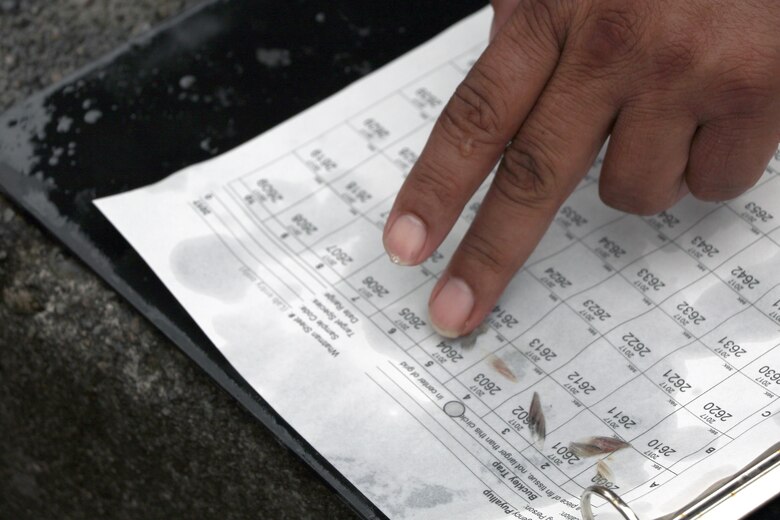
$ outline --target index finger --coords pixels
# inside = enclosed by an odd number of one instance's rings
[[[499,159],[506,145],[526,118],[556,67],[561,51],[562,39],[549,6],[534,0],[523,0],[503,29],[489,46],[457,89],[437,121],[424,149],[397,196],[384,230],[385,248],[393,261],[403,265],[414,265],[423,261],[441,244],[469,199]]]

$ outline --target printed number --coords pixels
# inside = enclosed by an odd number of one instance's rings
[[[745,269],[740,266],[735,267],[737,268],[732,269],[731,275],[735,277],[738,282],[743,285],[749,289],[753,289],[757,287],[760,283],[759,279],[752,275],[748,273]]]
[[[646,346],[644,342],[639,339],[633,332],[629,332],[622,336],[622,341],[626,342],[626,346],[634,352],[640,357],[644,357],[652,351]]]
[[[719,249],[700,236],[697,236],[692,239],[691,243],[699,254],[696,256],[707,256],[708,258],[712,258],[716,256],[720,251]]]
[[[659,453],[665,456],[669,456],[674,453],[676,453],[676,450],[658,440],[659,439],[654,439],[650,441],[646,445],[654,451]]]
[[[712,402],[710,402],[704,405],[703,409],[721,421],[725,421],[734,416],[732,414],[727,412],[723,409]]]
[[[353,258],[345,251],[341,247],[333,245],[326,248],[326,251],[338,262],[343,266],[346,266],[353,262]]]
[[[578,212],[569,206],[566,206],[561,209],[561,215],[569,221],[572,226],[580,227],[588,223],[588,220],[584,217]]]
[[[681,375],[671,370],[667,370],[664,374],[663,377],[680,392],[685,392],[693,387],[683,379]]]
[[[767,379],[776,383],[780,385],[780,371],[774,369],[769,366],[763,366],[759,369],[759,373]]]
[[[616,420],[618,425],[622,426],[627,429],[631,428],[637,424],[637,422],[627,415],[621,410],[613,406],[607,413]]]
[[[408,308],[403,308],[398,314],[411,326],[416,330],[420,330],[420,328],[426,326],[427,323],[418,316],[412,311]]]
[[[567,376],[567,379],[573,383],[578,389],[583,391],[584,394],[589,395],[597,389],[589,381],[584,380],[583,376],[579,374],[579,372],[575,371]]]
[[[389,290],[388,290],[371,276],[367,276],[369,277],[364,278],[362,282],[363,285],[380,298],[389,295]]]
[[[718,343],[723,346],[718,349],[729,354],[732,354],[736,357],[740,357],[747,352],[747,351],[738,344],[728,338],[728,336],[725,336],[719,340]]]
[[[445,342],[438,342],[440,343],[435,347],[440,350],[443,355],[449,360],[454,363],[456,363],[464,358],[458,351],[455,347]]]
[[[545,344],[538,338],[534,338],[529,342],[529,346],[531,350],[537,354],[546,361],[551,361],[558,355],[550,348],[545,346]]]
[[[649,271],[645,268],[641,268],[638,272],[637,275],[648,287],[656,291],[658,291],[664,287],[665,287],[665,283],[657,276],[653,273]]]
[[[681,315],[689,320],[696,325],[698,325],[706,321],[706,318],[691,305],[685,301],[677,305],[677,310],[681,311]]]
[[[552,446],[554,453],[558,455],[561,459],[569,464],[574,464],[581,460],[579,456],[574,453],[565,445],[564,445],[559,442]]]
[[[483,374],[479,373],[474,377],[473,381],[485,391],[491,395],[495,395],[501,391],[501,387],[497,385],[489,378]]]
[[[774,215],[763,208],[759,205],[753,202],[749,202],[745,205],[745,209],[758,220],[761,220],[764,224],[774,219]]]
[[[611,314],[598,304],[592,300],[589,299],[583,302],[583,306],[596,318],[600,321],[605,321],[610,318],[611,318]]]
[[[520,322],[510,313],[504,309],[499,305],[498,305],[493,308],[492,312],[494,315],[496,320],[502,325],[508,328],[512,328]]]

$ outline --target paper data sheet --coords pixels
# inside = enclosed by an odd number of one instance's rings
[[[382,227],[395,195],[422,148],[440,110],[485,46],[491,12],[483,10],[407,55],[267,133],[211,161],[190,167],[150,187],[97,201],[98,206],[153,269],[230,362],[272,407],[391,519],[580,519],[579,496],[584,488],[597,483],[615,489],[644,519],[670,512],[758,455],[780,437],[780,158],[775,158],[757,187],[732,202],[711,205],[687,198],[671,210],[646,218],[625,215],[604,206],[597,196],[598,163],[563,207],[539,248],[513,281],[478,336],[454,341],[438,337],[427,323],[426,305],[431,289],[478,208],[483,189],[478,192],[441,248],[419,268],[392,265],[381,246]],[[530,429],[532,412],[544,417],[545,434]],[[595,508],[599,518],[612,518],[606,506]]]

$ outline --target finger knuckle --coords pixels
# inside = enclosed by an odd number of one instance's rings
[[[489,274],[496,275],[503,273],[506,268],[508,259],[505,252],[507,248],[496,243],[477,229],[471,229],[460,247],[460,252],[469,264],[476,264],[469,266],[469,270],[485,271]]]
[[[524,0],[519,11],[523,18],[524,26],[533,29],[531,36],[543,39],[546,43],[552,37],[552,43],[560,49],[565,41],[569,23],[580,2],[576,0]],[[520,37],[528,32],[524,30],[518,30],[512,32]],[[527,47],[524,43],[520,48]]]
[[[753,116],[762,112],[773,102],[780,87],[773,73],[750,63],[743,63],[733,67],[720,76],[720,84],[718,89],[720,94],[720,114],[725,115],[739,117]]]
[[[425,164],[424,169],[417,174],[412,176],[413,181],[410,192],[424,205],[431,208],[452,208],[457,204],[459,197],[459,192],[458,183],[454,181],[452,173],[446,170],[434,162],[429,162]]]
[[[506,111],[498,106],[501,89],[491,78],[491,74],[485,71],[483,65],[474,67],[469,75],[456,89],[452,98],[443,111],[440,120],[441,128],[452,142],[459,145],[469,139],[480,141],[492,141],[502,127],[502,115]]]
[[[579,44],[583,62],[586,66],[599,68],[612,66],[630,60],[635,54],[640,45],[642,38],[642,17],[634,2],[625,2],[596,8],[586,21],[585,30]]]
[[[653,70],[655,79],[660,82],[674,81],[694,68],[701,54],[701,43],[695,33],[684,33],[666,37],[661,37],[652,56]]]
[[[549,158],[537,148],[513,142],[506,150],[501,164],[494,180],[494,186],[499,195],[514,206],[528,207],[536,209],[549,205],[557,191],[555,175]]]

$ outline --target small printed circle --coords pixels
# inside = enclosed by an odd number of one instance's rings
[[[462,416],[465,412],[465,407],[463,403],[459,401],[449,401],[444,405],[443,409],[445,413],[449,416],[453,418],[457,418]]]

